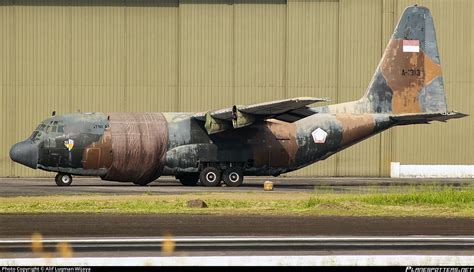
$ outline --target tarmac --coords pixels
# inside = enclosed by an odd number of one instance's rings
[[[451,236],[456,235],[474,235],[474,218],[412,217],[359,217],[337,216],[285,216],[237,215],[233,216],[188,214],[183,215],[151,214],[105,214],[101,213],[81,214],[0,214],[1,221],[0,228],[0,238],[22,237],[27,239],[33,232],[39,232],[45,237],[87,237],[94,236],[98,237],[155,236],[162,236],[168,234],[176,236],[282,236],[309,236],[316,235],[335,236],[340,235],[363,236],[435,235]]]
[[[437,185],[448,186],[452,188],[459,188],[474,187],[474,179],[393,179],[389,178],[339,177],[334,178],[280,177],[246,178],[242,186],[238,187],[229,187],[223,186],[215,187],[193,186],[194,187],[183,186],[176,180],[167,176],[145,186],[138,186],[131,183],[126,183],[103,181],[98,178],[74,178],[72,185],[60,187],[55,184],[53,178],[0,178],[0,197],[17,196],[75,195],[94,194],[119,195],[160,194],[173,194],[203,192],[241,192],[262,191],[264,182],[268,180],[273,182],[275,192],[308,192],[315,191],[337,193],[394,192],[400,192],[411,190],[417,186],[432,186]]]

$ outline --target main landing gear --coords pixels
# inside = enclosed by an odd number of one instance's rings
[[[62,173],[58,173],[55,178],[55,183],[56,181],[57,186],[68,186],[72,183],[73,179],[71,175],[69,174]]]
[[[223,182],[229,187],[236,187],[240,186],[243,182],[244,177],[242,168],[239,166],[229,166],[223,170],[218,167],[209,165],[203,168],[200,173],[185,173],[177,175],[176,178],[180,181],[182,185],[187,186],[196,186],[200,179],[202,185],[208,187],[214,187],[218,186]]]
[[[200,179],[202,184],[207,187],[214,187],[220,184],[221,182],[221,174],[219,170],[217,168],[213,167],[206,167],[201,171],[200,175]]]
[[[223,180],[226,185],[230,187],[236,187],[240,186],[243,182],[243,178],[244,178],[242,169],[239,167],[231,167],[226,169],[223,173]]]

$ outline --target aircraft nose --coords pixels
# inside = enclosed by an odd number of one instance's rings
[[[37,168],[38,158],[39,149],[38,146],[28,141],[25,141],[17,143],[11,147],[10,152],[9,154],[11,159],[16,162],[22,164],[31,168],[35,169]]]

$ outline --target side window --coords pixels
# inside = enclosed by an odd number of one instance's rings
[[[52,132],[56,132],[57,130],[57,126],[55,125],[53,125],[51,131]]]

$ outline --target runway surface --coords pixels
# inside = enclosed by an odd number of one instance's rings
[[[0,197],[19,196],[69,195],[94,194],[128,195],[133,194],[173,194],[197,192],[243,192],[262,191],[264,181],[269,180],[274,183],[274,192],[309,192],[314,191],[338,193],[369,192],[400,192],[412,190],[414,186],[421,186],[442,185],[454,188],[474,188],[474,179],[402,179],[380,178],[301,178],[297,177],[279,178],[270,177],[266,178],[247,178],[242,186],[236,188],[223,186],[217,187],[207,187],[199,186],[189,187],[183,186],[173,178],[162,178],[152,183],[148,186],[137,186],[131,183],[123,183],[103,181],[97,178],[75,178],[71,186],[59,187],[55,184],[53,178],[0,178]]]
[[[334,255],[334,251],[339,255],[349,255],[362,251],[366,254],[373,253],[388,255],[401,254],[410,254],[424,252],[431,255],[442,255],[447,254],[457,256],[473,256],[474,237],[466,236],[444,237],[432,236],[412,237],[414,236],[376,237],[366,236],[362,237],[342,236],[333,237],[323,236],[297,237],[236,237],[232,236],[218,237],[202,236],[198,237],[148,237],[107,238],[95,237],[59,239],[41,239],[42,251],[35,250],[36,255],[43,255],[56,252],[55,256],[60,255],[56,250],[58,244],[68,244],[72,250],[75,257],[120,256],[141,256],[139,254],[147,256],[163,256],[170,255],[181,256],[185,254],[189,256],[214,256],[218,255],[237,256],[253,256],[263,252],[267,255],[280,255],[295,256],[314,255],[316,252],[321,255]],[[6,239],[0,241],[0,252],[8,252],[9,257],[34,257],[31,251],[32,239]]]
[[[179,238],[184,240],[199,237],[246,239],[293,240],[290,244],[276,241],[265,244],[260,242],[251,244],[245,243],[217,243],[213,241],[198,247],[191,247],[176,243],[175,256],[248,256],[271,255],[301,256],[310,255],[352,255],[356,254],[383,255],[405,254],[410,255],[451,255],[474,256],[473,242],[474,232],[474,219],[466,218],[389,217],[292,216],[232,216],[198,215],[76,214],[0,214],[0,242],[21,239],[31,240],[33,233],[41,233],[43,239],[90,240],[114,240],[108,246],[106,242],[100,242],[100,246],[80,247],[81,242],[71,242],[75,257],[120,257],[163,256],[160,246],[143,246],[144,241],[161,237]],[[378,241],[369,241],[358,245],[354,243],[354,239],[362,239],[369,236],[373,239],[387,239],[387,237],[406,239],[430,238],[441,239],[459,239],[459,237],[470,237],[471,241],[468,245],[458,244],[441,244],[437,241],[427,242],[409,245],[402,243],[395,247],[393,241],[388,244]],[[0,258],[39,257],[43,255],[26,250],[17,250],[0,246]],[[338,244],[313,244],[302,246],[294,241],[300,237],[336,239],[343,236],[347,237]],[[54,257],[58,257],[55,245],[45,246],[43,250]],[[125,242],[128,239],[136,239],[141,246],[131,246]]]
[[[243,216],[199,215],[192,214],[182,215],[115,214],[1,214],[0,238],[29,238],[33,232],[39,232],[45,237],[117,237],[138,236],[142,237],[161,236],[168,234],[175,236],[310,236],[319,235],[330,236],[337,235],[366,236],[434,235],[452,236],[457,235],[474,235],[474,218],[394,217],[355,217],[333,216]]]

